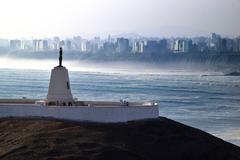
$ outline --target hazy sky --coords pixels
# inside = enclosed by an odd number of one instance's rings
[[[167,37],[172,36],[184,36],[207,35],[212,32],[216,32],[224,35],[235,36],[240,35],[240,0],[0,0],[0,38],[45,37],[58,35],[63,36],[70,36],[78,34],[83,35],[95,35],[129,33],[138,33],[142,35],[149,36]]]

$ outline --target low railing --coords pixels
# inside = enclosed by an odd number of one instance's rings
[[[154,102],[155,101],[149,102],[135,102],[121,101],[117,102],[111,101],[74,101],[72,105],[70,106],[80,106],[97,107],[106,106],[106,107],[110,106],[108,107],[129,106],[146,106],[144,107],[153,106],[158,106],[158,103]],[[45,106],[57,106],[56,104],[52,105],[48,105],[48,103],[46,100],[32,99],[28,99],[22,98],[24,99],[0,99],[0,105],[3,104],[33,104]]]

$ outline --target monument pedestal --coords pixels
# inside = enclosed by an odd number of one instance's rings
[[[72,106],[74,101],[73,98],[70,87],[69,77],[68,75],[68,71],[65,67],[61,66],[58,66],[53,69],[52,68],[50,82],[48,91],[47,100],[47,105],[51,105],[68,106]]]

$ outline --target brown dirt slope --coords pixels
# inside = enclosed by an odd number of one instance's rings
[[[134,121],[126,123],[110,124],[106,124],[83,122],[76,122],[48,119],[25,119],[9,118],[7,119],[0,119],[0,160],[56,160],[54,159],[63,160],[76,160],[74,159],[84,160],[169,160],[240,160],[240,148],[199,130],[184,125],[165,118],[161,118],[148,120]]]

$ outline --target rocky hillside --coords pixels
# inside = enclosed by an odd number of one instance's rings
[[[47,160],[61,160],[66,159],[73,160],[77,159],[82,160],[169,160],[240,160],[240,148],[208,134],[199,130],[181,124],[165,118],[161,118],[149,120],[135,121],[126,123],[110,124],[105,124],[82,122],[76,122],[47,119],[22,119],[11,118],[7,119],[0,119],[0,160],[36,160],[40,159]]]

